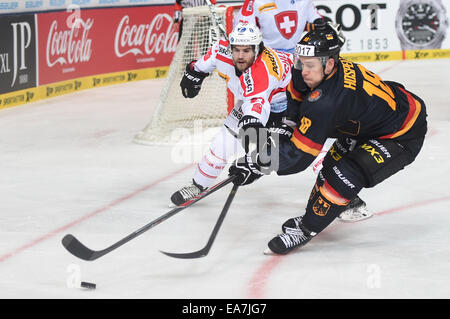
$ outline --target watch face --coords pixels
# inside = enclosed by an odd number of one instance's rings
[[[435,37],[440,25],[440,22],[438,18],[438,13],[437,9],[428,3],[419,3],[417,4],[413,4],[408,7],[401,22],[401,26],[404,34],[408,40],[412,43],[419,45],[430,43]]]

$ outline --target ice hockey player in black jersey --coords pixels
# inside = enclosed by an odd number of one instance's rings
[[[305,170],[319,153],[326,139],[332,137],[337,139],[325,157],[322,168],[310,195],[305,212],[302,216],[291,218],[282,225],[283,232],[268,242],[268,251],[278,254],[285,254],[305,244],[326,228],[342,211],[347,204],[358,195],[362,188],[372,188],[413,162],[421,149],[427,129],[426,108],[423,100],[406,89],[402,84],[390,81],[384,81],[377,75],[359,64],[343,59],[339,55],[343,41],[335,25],[328,23],[320,23],[312,30],[302,36],[296,47],[293,73],[291,82],[288,87],[288,109],[298,108],[294,113],[296,125],[296,129],[290,131],[288,126],[270,129],[272,135],[268,140],[266,152],[254,152],[236,161],[230,168],[230,175],[237,175],[234,184],[245,185],[274,170],[280,175],[294,174]],[[278,157],[278,163],[272,163]]]

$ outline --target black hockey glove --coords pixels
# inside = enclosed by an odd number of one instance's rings
[[[246,155],[243,157],[238,159],[233,163],[229,169],[229,175],[231,176],[233,175],[238,176],[233,180],[233,184],[238,185],[246,185],[250,184],[264,175],[259,169],[259,164],[253,163],[251,155]]]
[[[253,116],[249,115],[244,115],[238,124],[239,130],[239,138],[246,153],[249,153],[252,149],[252,143],[255,147],[258,151],[261,146],[259,141],[265,141],[267,138],[267,131],[261,121],[257,118]]]
[[[268,128],[271,137],[276,138],[277,136],[279,140],[289,141],[293,135],[294,129],[286,123],[280,123],[275,126],[272,126]]]
[[[196,61],[194,60],[186,65],[186,68],[182,79],[180,83],[180,88],[181,86],[182,93],[185,98],[193,98],[198,95],[201,88],[202,83],[205,77],[210,74],[206,73],[195,71],[193,65]]]
[[[280,144],[285,143],[290,143],[290,140],[293,134],[294,129],[285,123],[279,123],[271,126],[266,129],[268,134],[264,143],[257,149],[251,153],[251,157],[254,163],[256,163],[256,167],[261,174],[268,175],[273,171],[278,170],[279,164],[279,152]]]
[[[285,123],[279,123],[275,125],[268,128],[269,135],[267,139],[266,145],[264,146],[263,151],[258,156],[258,163],[262,168],[263,173],[267,173],[266,166],[272,166],[272,156],[279,152],[279,148],[281,143],[289,143],[294,131],[294,129]]]

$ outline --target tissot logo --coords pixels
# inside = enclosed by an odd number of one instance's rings
[[[320,14],[324,17],[326,21],[334,21],[342,26],[342,31],[351,31],[357,29],[361,25],[362,21],[362,11],[369,12],[369,19],[368,24],[371,30],[377,30],[380,23],[380,17],[381,13],[387,9],[387,3],[381,3],[361,4],[359,7],[353,4],[348,3],[340,6],[334,11],[330,6],[326,5],[315,5]]]

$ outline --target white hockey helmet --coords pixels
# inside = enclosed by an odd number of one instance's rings
[[[236,45],[245,45],[243,46],[249,45],[254,46],[255,52],[255,59],[258,55],[259,47],[263,39],[262,34],[259,28],[255,24],[246,22],[239,22],[233,29],[229,36],[229,42],[231,46]]]

